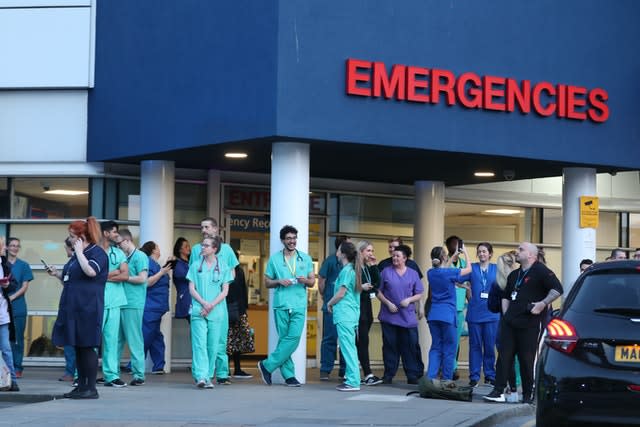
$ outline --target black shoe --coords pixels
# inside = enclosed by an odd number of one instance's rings
[[[476,380],[470,380],[469,384],[469,388],[470,387],[474,388],[478,386],[478,381]],[[486,381],[485,382],[486,384]]]
[[[417,378],[409,378],[411,379],[407,379],[407,384],[412,385],[417,385],[419,381]]]
[[[505,397],[503,393],[499,390],[495,388],[487,395],[483,398],[488,401],[500,403],[504,403],[505,401]]]
[[[220,385],[230,385],[233,383],[227,378],[220,378],[218,379],[217,380],[217,384]]]
[[[484,384],[488,385],[495,386],[495,379],[491,378],[485,378],[484,383]]]
[[[242,370],[241,370],[233,372],[233,377],[235,378],[246,379],[250,379],[254,377],[250,374]]]
[[[145,384],[145,381],[142,379],[138,378],[134,378],[129,384],[131,386],[141,386]]]
[[[72,399],[98,399],[99,397],[97,390],[84,390],[86,391],[79,392],[74,394],[69,397]]]
[[[79,393],[79,391],[78,387],[74,387],[70,392],[66,393],[63,394],[63,397],[66,398],[72,398],[72,396]]]
[[[459,379],[459,375],[457,370],[454,370],[452,377],[453,380],[456,381]]]
[[[127,386],[128,385],[119,378],[114,379],[114,380],[107,382],[104,383],[104,386],[109,387],[111,387],[122,388]]]
[[[261,360],[258,364],[258,369],[261,375],[262,380],[265,384],[270,385],[272,384],[272,376],[270,372],[265,368],[262,361]]]
[[[154,370],[150,373],[153,375],[164,375],[165,373],[166,372],[162,369],[158,370]]]
[[[105,382],[105,381],[104,377],[100,377],[96,379],[96,383],[99,384],[104,384]]]
[[[301,383],[294,377],[293,377],[286,379],[285,382],[288,387],[300,387],[301,385]]]
[[[533,396],[523,395],[523,399],[522,399],[521,403],[528,404],[533,404],[534,402]]]
[[[382,381],[383,384],[392,384],[392,378],[386,377],[384,377]]]
[[[7,391],[13,392],[17,392],[21,390],[16,382],[12,382],[11,386],[10,387]]]

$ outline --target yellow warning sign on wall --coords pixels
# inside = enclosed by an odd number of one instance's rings
[[[599,201],[598,197],[594,196],[580,196],[580,228],[597,228],[599,224]]]

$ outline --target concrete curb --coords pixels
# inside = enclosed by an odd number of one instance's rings
[[[0,395],[0,402],[8,402],[29,404],[30,403],[36,403],[60,399],[64,398],[62,394],[27,394],[19,392],[2,392]]]
[[[506,408],[502,411],[492,414],[485,418],[468,425],[468,427],[490,427],[509,419],[521,416],[534,415],[535,413],[535,406],[528,404],[519,404],[515,405],[509,405],[510,407]]]

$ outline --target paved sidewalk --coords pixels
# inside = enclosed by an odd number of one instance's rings
[[[229,386],[217,386],[212,390],[202,390],[195,387],[188,371],[184,369],[164,376],[148,375],[145,386],[119,389],[99,386],[100,400],[76,400],[62,399],[62,394],[70,390],[70,384],[56,381],[62,370],[58,368],[28,368],[19,382],[21,393],[0,392],[0,426],[12,425],[47,426],[167,426],[315,426],[348,425],[393,426],[478,426],[491,425],[502,418],[532,413],[530,405],[484,403],[481,396],[489,392],[491,387],[481,386],[475,389],[473,402],[458,402],[407,397],[405,393],[418,388],[401,383],[369,387],[363,386],[360,392],[342,393],[335,390],[338,380],[320,383],[317,369],[308,369],[307,383],[300,388],[291,388],[280,385],[267,386],[262,383],[256,369],[245,369],[255,376],[249,380],[236,380]],[[124,373],[123,380],[130,380],[130,376]]]

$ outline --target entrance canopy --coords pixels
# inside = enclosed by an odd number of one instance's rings
[[[113,0],[97,4],[97,19],[95,87],[90,93],[88,155],[90,161],[138,162],[144,159],[174,160],[177,166],[269,173],[271,141],[311,142],[311,175],[318,177],[409,183],[418,180],[443,180],[448,185],[480,182],[472,173],[491,170],[496,175],[483,181],[559,176],[564,166],[590,166],[601,172],[640,169],[640,133],[636,130],[640,107],[635,97],[640,88],[635,73],[640,67],[635,45],[640,36],[636,22],[640,14],[640,4],[630,0],[611,5],[594,0],[557,2],[469,1],[448,2],[413,0],[403,2],[341,1],[199,1],[193,2]],[[225,151],[245,151],[249,157],[243,160],[224,159]]]

